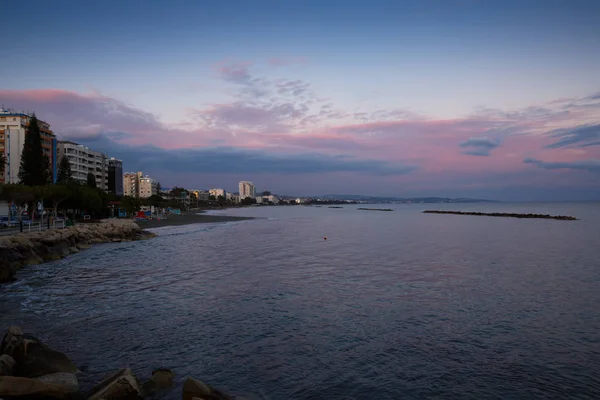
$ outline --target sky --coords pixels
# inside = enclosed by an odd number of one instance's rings
[[[224,0],[118,1],[25,0],[3,3],[0,103],[3,107],[34,112],[50,125],[59,139],[77,142],[123,160],[125,170],[146,172],[166,187],[176,185],[199,189],[220,188],[236,192],[238,180],[253,180],[258,190],[297,196],[336,194],[411,197],[425,196],[466,197],[513,201],[541,201],[600,200],[600,1],[594,0]]]

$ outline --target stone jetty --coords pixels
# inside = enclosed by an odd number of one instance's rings
[[[381,208],[357,208],[357,210],[372,211],[385,211],[389,212],[394,210],[393,209]]]
[[[505,217],[518,218],[543,219],[568,220],[577,220],[577,218],[570,216],[557,216],[541,214],[531,214],[509,213],[493,213],[471,212],[454,211],[434,210],[427,210],[422,213],[441,214],[468,215],[477,216]]]
[[[33,336],[24,334],[20,327],[11,326],[4,336],[0,345],[0,399],[49,399],[126,400],[140,400],[172,387],[175,375],[171,370],[162,368],[154,370],[150,379],[142,384],[130,368],[125,368],[112,373],[87,393],[81,392],[77,376],[82,373],[75,364],[64,354],[52,349]],[[181,398],[185,400],[233,400],[234,398],[203,382],[192,378],[187,378],[184,383]]]
[[[62,229],[53,229],[41,231],[24,233],[0,237],[0,283],[13,280],[17,270],[26,265],[38,264],[48,261],[54,261],[88,248],[92,245],[101,243],[140,240],[155,237],[153,233],[143,230],[132,220],[123,220],[111,219],[96,223],[83,223]]]

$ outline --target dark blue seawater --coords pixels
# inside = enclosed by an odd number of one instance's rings
[[[121,366],[131,366],[142,379],[157,367],[171,367],[179,382],[192,375],[226,391],[253,399],[385,399],[458,398],[463,399],[600,398],[600,204],[496,204],[394,205],[395,212],[358,211],[353,205],[338,210],[325,207],[267,207],[226,211],[231,214],[257,216],[261,219],[216,225],[195,225],[159,229],[160,237],[149,241],[100,245],[64,260],[23,269],[17,282],[0,286],[0,326],[19,324],[54,347],[69,354],[84,371],[79,379],[86,388]],[[580,221],[529,220],[467,216],[421,214],[427,208],[576,215]],[[158,397],[180,399],[180,386]]]

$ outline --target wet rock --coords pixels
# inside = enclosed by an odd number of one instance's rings
[[[130,369],[121,369],[116,373],[103,381],[94,388],[88,398],[88,400],[135,400],[142,399],[142,391],[138,380]]]
[[[185,382],[183,388],[182,399],[185,400],[233,400],[233,398],[222,392],[208,385],[201,381],[192,378],[188,378]]]
[[[7,332],[4,336],[0,345],[0,353],[8,355],[15,359],[15,355],[23,346],[24,339],[23,332],[21,328],[17,326],[12,326],[8,328]]]
[[[67,387],[72,392],[77,392],[79,389],[79,384],[77,378],[75,374],[62,372],[57,372],[59,373],[55,373],[41,376],[36,378],[36,380],[57,385]]]
[[[14,368],[16,363],[14,359],[10,356],[6,354],[2,354],[1,356],[0,354],[0,376],[9,376],[13,375]]]
[[[173,383],[174,375],[172,371],[168,369],[161,369],[163,368],[153,371],[152,376],[148,381],[143,384],[143,389],[144,395],[148,395],[157,391],[164,390],[172,387]]]
[[[20,377],[6,376],[0,376],[0,396],[11,397],[21,397],[34,398],[36,399],[48,397],[56,399],[66,399],[71,397],[72,391],[69,387],[41,381],[36,379]]]
[[[61,372],[74,374],[80,371],[75,365],[65,354],[54,350],[34,338],[24,340],[22,350],[16,352],[13,357],[17,363],[15,371],[15,375],[25,377],[37,377]]]
[[[70,247],[69,250],[70,253],[73,254],[79,253],[79,249],[78,248],[73,246],[74,247]]]

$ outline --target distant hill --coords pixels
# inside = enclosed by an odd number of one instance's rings
[[[365,202],[372,203],[469,203],[494,202],[490,200],[466,198],[454,198],[432,197],[418,197],[412,198],[390,197],[369,196],[359,195],[335,194],[331,194],[320,197],[326,199],[344,200]]]

